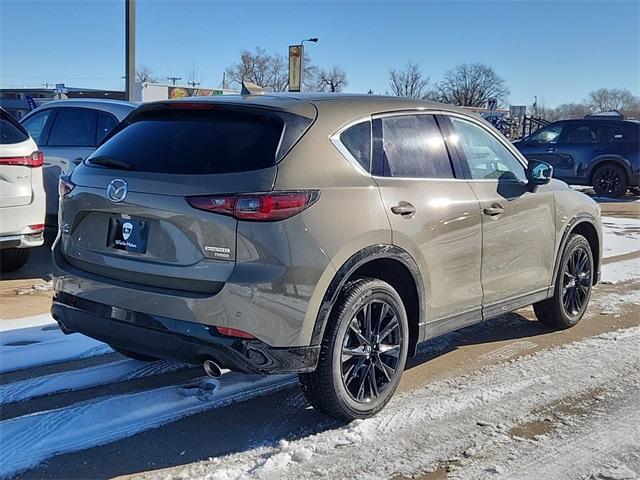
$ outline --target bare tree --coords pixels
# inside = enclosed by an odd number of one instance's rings
[[[286,58],[278,54],[268,54],[265,49],[257,48],[252,52],[246,50],[242,51],[240,61],[230,66],[225,69],[226,85],[239,87],[245,79],[269,91],[285,91],[288,86],[288,63]],[[305,54],[303,64],[303,90],[314,90],[318,85],[318,77],[319,69],[312,62],[309,56]]]
[[[240,62],[226,68],[225,71],[228,85],[236,84],[238,87],[245,80],[250,81],[264,88],[268,87],[270,57],[264,49],[256,48],[254,52],[246,50],[242,51]]]
[[[638,116],[640,113],[640,98],[634,95],[628,89],[612,89],[602,88],[589,93],[585,101],[588,107],[594,112],[599,112],[616,110],[622,113],[626,116]]]
[[[154,83],[158,81],[156,77],[154,76],[152,71],[149,67],[145,66],[141,66],[136,72],[136,81],[142,84],[147,83]]]
[[[187,84],[193,87],[200,85],[204,79],[204,73],[199,69],[194,61],[190,67],[185,70],[185,77],[187,81]]]
[[[464,64],[458,65],[458,66],[446,73],[443,80],[437,85],[437,95],[439,100],[443,102],[462,106],[485,107],[489,99],[495,98],[499,103],[503,103],[507,98],[510,92],[504,80],[489,66],[482,64]]]
[[[270,91],[279,92],[286,91],[288,86],[288,65],[284,57],[278,54],[270,55],[269,70],[269,78],[270,78],[268,87]]]
[[[346,74],[342,68],[338,66],[334,66],[331,70],[320,69],[318,73],[317,82],[317,90],[321,92],[341,92],[348,83],[346,78]]]
[[[430,78],[422,73],[417,65],[409,61],[404,70],[397,70],[393,69],[389,70],[389,85],[394,95],[405,97],[423,99],[429,96],[428,84]]]

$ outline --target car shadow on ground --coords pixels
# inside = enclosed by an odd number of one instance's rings
[[[167,425],[135,435],[106,445],[52,458],[45,464],[24,473],[20,478],[110,478],[115,476],[139,474],[147,471],[179,466],[254,449],[261,446],[276,447],[282,439],[291,441],[330,429],[339,428],[345,424],[316,412],[308,406],[299,387],[294,387],[262,397],[254,398],[240,403],[183,418]],[[430,361],[435,361],[458,348],[473,344],[497,342],[546,334],[549,329],[518,314],[507,314],[499,318],[434,339],[422,345],[416,357],[410,360],[407,369],[413,369]]]
[[[51,247],[44,244],[43,246],[31,249],[31,255],[26,265],[17,271],[4,273],[0,273],[0,280],[12,280],[35,279],[41,279],[47,281],[51,280],[52,265],[51,252]]]
[[[594,191],[592,187],[575,187],[574,185],[573,189],[581,192],[587,195],[597,202],[600,203],[625,203],[640,202],[640,195],[637,191],[633,191],[629,190],[622,196],[617,198],[597,196]]]

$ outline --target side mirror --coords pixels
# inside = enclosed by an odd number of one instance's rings
[[[549,164],[545,162],[538,160],[533,159],[528,161],[527,174],[528,179],[530,184],[535,185],[544,185],[549,183],[552,177],[553,173],[553,167]]]

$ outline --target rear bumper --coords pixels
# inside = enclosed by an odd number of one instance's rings
[[[65,333],[81,333],[119,348],[155,357],[175,360],[193,364],[202,364],[205,359],[213,359],[223,367],[231,370],[249,373],[295,373],[312,371],[316,367],[320,346],[277,348],[271,347],[258,340],[243,340],[219,335],[215,329],[206,325],[157,316],[106,305],[61,292],[58,292],[54,298],[51,312],[54,319],[58,322]]]
[[[40,246],[44,244],[44,237],[42,231],[36,232],[30,232],[31,233],[26,233],[15,235],[0,236],[0,250],[11,248],[31,248]]]

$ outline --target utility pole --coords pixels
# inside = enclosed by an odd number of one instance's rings
[[[195,88],[195,87],[200,85],[200,82],[191,81],[186,83],[188,84],[188,85],[194,88]]]
[[[135,87],[135,29],[136,25],[135,18],[136,9],[135,0],[125,0],[125,98],[130,101],[134,101]]]
[[[54,85],[49,83],[50,82],[46,82],[41,84],[45,89],[49,89],[49,88]]]
[[[172,81],[172,85],[176,86],[175,85],[177,80],[181,80],[183,78],[179,77],[165,77],[169,80]]]

